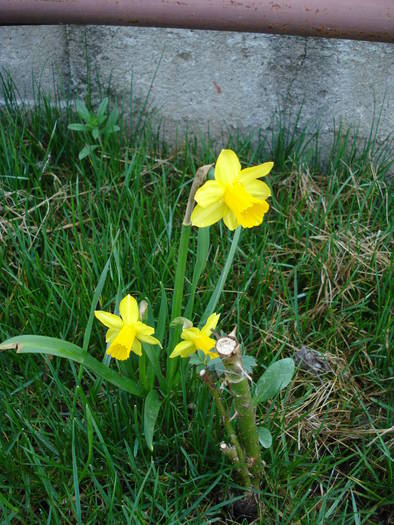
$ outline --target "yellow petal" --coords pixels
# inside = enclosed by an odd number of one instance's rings
[[[139,319],[139,313],[138,304],[135,298],[129,294],[124,297],[120,303],[119,308],[120,315],[125,323],[130,325],[136,323]]]
[[[201,329],[201,333],[204,335],[210,336],[212,332],[216,327],[219,319],[220,318],[220,314],[212,313],[209,317],[203,328]]]
[[[111,343],[115,338],[118,335],[119,331],[118,329],[109,328],[106,333],[106,339],[105,339],[107,343]]]
[[[262,181],[258,180],[254,180],[249,182],[244,183],[244,186],[248,193],[249,193],[254,197],[261,200],[264,200],[271,196],[271,191],[268,185]]]
[[[119,360],[125,360],[129,357],[131,349],[135,339],[135,330],[132,326],[124,325],[107,350],[107,354]]]
[[[240,174],[240,181],[243,183],[258,179],[265,176],[270,173],[274,164],[273,162],[267,162],[262,164],[255,166],[243,169]]]
[[[154,328],[140,321],[138,321],[134,325],[138,336],[139,335],[152,335],[154,332]]]
[[[252,196],[246,190],[243,184],[236,182],[226,188],[226,191],[224,196],[224,200],[226,204],[237,217],[241,213],[252,205],[254,200]]]
[[[206,354],[208,354],[210,350],[216,346],[216,341],[212,338],[208,337],[207,335],[201,334],[200,336],[195,339],[194,344],[197,349],[197,350],[201,350]]]
[[[234,151],[225,149],[223,149],[219,155],[215,165],[215,178],[222,186],[226,186],[231,184],[237,179],[239,175],[241,170],[241,166],[238,158]]]
[[[223,202],[217,202],[205,208],[204,208],[197,204],[194,209],[191,216],[191,222],[193,226],[202,227],[206,227],[211,225],[219,221],[223,216],[225,212],[226,208]]]
[[[134,341],[132,346],[131,349],[136,355],[141,356],[142,354],[142,346],[140,341],[136,338]]]
[[[224,190],[223,188],[217,181],[209,180],[198,189],[195,195],[195,200],[201,207],[205,208],[210,205],[223,200]]]
[[[235,230],[239,225],[239,223],[235,215],[231,210],[230,208],[227,208],[225,213],[223,217],[223,220],[227,228],[231,231]]]
[[[156,338],[150,335],[141,334],[137,334],[137,336],[136,336],[140,341],[153,345],[158,345],[162,348],[161,342]]]
[[[193,342],[196,338],[200,336],[201,332],[198,328],[194,327],[190,327],[192,328],[184,328],[181,334],[181,338],[188,341],[192,341]]]
[[[242,227],[249,228],[260,225],[262,223],[265,213],[268,211],[269,207],[268,203],[265,201],[257,201],[249,208],[242,213],[238,218]]]
[[[211,359],[215,359],[219,357],[219,354],[217,352],[213,351],[210,351],[206,353],[210,358]]]
[[[146,324],[139,321],[136,322],[136,323],[132,325],[136,331],[136,336],[139,340],[140,341],[148,343],[152,345],[159,345],[161,348],[162,346],[160,342],[157,338],[151,336],[154,332],[154,328]]]
[[[119,330],[122,326],[123,324],[122,319],[118,316],[108,312],[102,311],[95,311],[94,314],[97,319],[108,328],[117,329]]]
[[[185,357],[187,357],[195,353],[196,349],[192,342],[190,341],[182,341],[176,345],[173,351],[170,355],[169,358],[174,358],[178,356]]]

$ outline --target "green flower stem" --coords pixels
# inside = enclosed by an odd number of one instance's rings
[[[172,305],[171,316],[171,320],[181,315],[184,286],[187,255],[191,231],[191,225],[182,225],[181,234],[178,252],[178,258],[176,270]],[[168,381],[167,386],[171,389],[172,382],[177,366],[177,361],[168,359],[167,364],[167,377]],[[170,336],[168,348],[168,355],[171,353],[179,337],[180,327],[175,327],[170,329]]]
[[[241,446],[235,431],[219,393],[210,374],[204,369],[200,375],[208,387],[223,423],[225,429],[236,453],[236,466],[242,486],[249,489],[251,486],[251,478],[245,458],[245,453]]]
[[[209,316],[214,312],[222,292],[230,269],[237,249],[241,234],[243,228],[238,227],[235,231],[229,252],[224,266],[221,274],[217,282],[215,289],[205,310],[201,318],[201,327],[205,324]]]
[[[194,268],[192,281],[190,294],[188,302],[185,311],[184,316],[189,319],[192,317],[196,292],[198,283],[201,276],[206,266],[208,258],[210,239],[210,227],[200,228],[198,230],[197,246],[196,257],[196,262]]]
[[[217,341],[216,349],[221,357],[225,369],[226,379],[233,396],[237,423],[239,440],[245,452],[247,465],[252,476],[252,482],[255,488],[259,488],[263,472],[261,454],[256,422],[256,416],[248,379],[242,365],[242,359],[240,351],[240,346],[235,336],[235,331],[228,336],[221,338]]]
[[[198,189],[205,181],[212,164],[200,167],[195,174],[190,191],[183,220],[179,247],[178,252],[178,258],[175,276],[174,291],[171,315],[171,320],[180,316],[182,307],[183,296],[185,275],[187,256],[191,231],[191,216],[194,205],[194,198]],[[167,358],[167,388],[171,390],[174,375],[178,367],[178,360],[171,360]],[[168,356],[172,351],[179,338],[180,331],[180,327],[174,327],[170,332],[170,338],[168,348]]]

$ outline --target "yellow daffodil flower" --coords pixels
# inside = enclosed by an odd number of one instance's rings
[[[238,227],[249,228],[260,225],[269,206],[266,200],[271,195],[270,187],[258,178],[266,176],[271,170],[274,162],[268,162],[242,170],[238,156],[231,150],[223,149],[220,154],[215,165],[214,180],[209,180],[198,189],[195,196],[196,205],[191,216],[191,224],[198,227],[207,227],[223,219],[224,223],[230,230],[234,230]]]
[[[183,329],[181,336],[183,341],[177,344],[170,356],[170,358],[174,358],[180,356],[184,358],[188,357],[197,351],[201,350],[212,359],[218,357],[218,354],[211,349],[215,347],[216,341],[212,338],[210,336],[212,332],[216,327],[220,316],[220,314],[213,313],[208,319],[205,325],[201,330],[196,327],[191,326]]]
[[[147,325],[140,321],[140,317],[138,304],[135,298],[128,294],[121,301],[119,307],[120,317],[109,312],[101,311],[95,311],[95,317],[108,328],[106,335],[106,342],[110,343],[106,353],[119,360],[127,360],[131,351],[140,356],[142,355],[142,347],[141,342],[145,342],[154,345],[161,345],[159,340],[152,336],[154,332],[154,328]]]

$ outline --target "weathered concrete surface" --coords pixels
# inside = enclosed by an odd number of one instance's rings
[[[133,80],[133,93],[138,102],[144,99],[152,83],[151,106],[164,119],[167,136],[172,139],[176,130],[190,129],[204,131],[209,127],[210,135],[219,137],[223,129],[246,131],[269,128],[278,107],[298,109],[304,103],[301,125],[308,124],[313,128],[320,127],[323,141],[332,133],[334,119],[359,128],[360,136],[368,137],[375,109],[383,108],[379,136],[382,140],[392,131],[394,99],[394,47],[388,44],[242,33],[148,28],[93,26],[86,28],[71,26],[65,29],[52,27],[32,28],[0,28],[1,65],[10,69],[16,81],[26,86],[26,79],[32,69],[42,69],[46,78],[52,63],[71,81],[76,94],[83,93],[86,84],[85,35],[92,69],[98,68],[103,79],[111,79],[111,88],[114,95],[128,98],[131,76]]]
[[[69,69],[68,46],[65,28],[61,26],[34,27],[20,26],[18,27],[0,27],[0,72],[5,71],[10,73],[20,92],[28,101],[33,99],[34,86],[40,85],[44,91],[52,91],[54,84],[54,79],[65,81],[69,78]]]

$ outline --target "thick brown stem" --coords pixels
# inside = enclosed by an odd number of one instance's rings
[[[246,488],[251,488],[251,478],[247,464],[244,451],[239,442],[238,438],[222,400],[211,376],[206,370],[201,370],[200,375],[208,387],[215,403],[217,409],[221,418],[225,429],[232,444],[232,447],[225,451],[221,448],[226,455],[231,456],[232,461],[236,464],[236,468],[242,485]]]
[[[220,356],[224,365],[226,373],[226,379],[229,385],[234,398],[234,406],[236,413],[236,418],[238,425],[238,432],[239,440],[245,452],[247,465],[252,477],[253,485],[257,488],[259,487],[263,472],[261,455],[256,422],[256,416],[249,385],[248,377],[242,366],[242,359],[238,342],[234,330],[229,336],[220,338],[217,342],[216,349]]]

